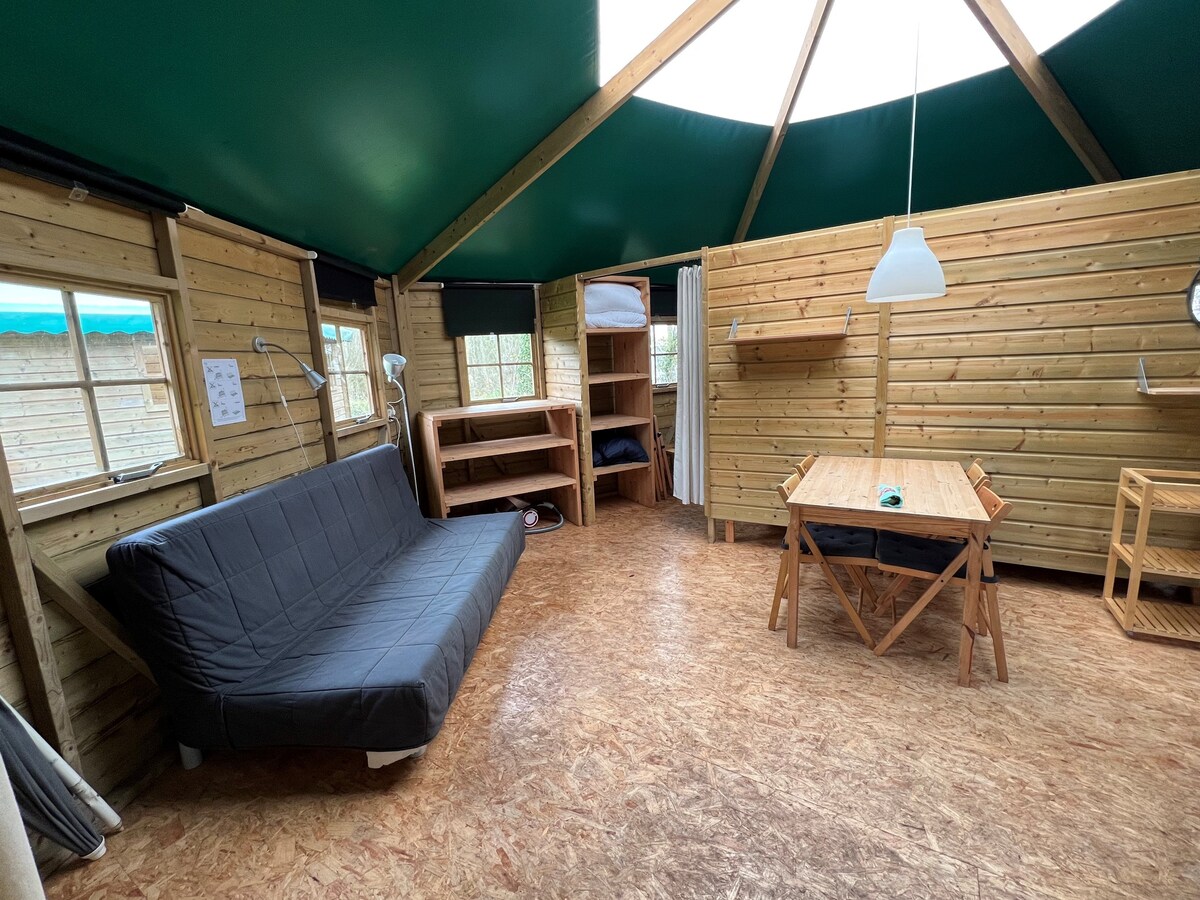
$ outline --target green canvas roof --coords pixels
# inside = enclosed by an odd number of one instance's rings
[[[4,54],[0,54],[0,124],[179,195],[202,209],[388,273],[399,268],[597,88],[597,39],[595,0],[524,0],[520,3],[361,2],[353,4],[160,3],[84,4],[45,0],[7,9]],[[634,98],[436,268],[435,277],[545,280],[580,270],[730,242],[770,128],[709,116]],[[1190,45],[1200,29],[1200,5],[1191,0],[1124,0],[1044,54],[1045,60],[1125,178],[1200,166],[1200,59]],[[1084,184],[1089,176],[1010,71],[1004,68],[921,94],[914,206],[931,209]],[[909,101],[901,100],[791,126],[749,235],[763,237],[903,211]]]

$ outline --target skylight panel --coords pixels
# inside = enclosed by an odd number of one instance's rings
[[[1006,65],[1002,55],[962,0],[836,0],[792,118],[797,121],[838,114],[908,96],[912,89],[912,65],[917,18],[921,21],[920,90],[930,90]],[[637,92],[640,97],[704,113],[761,124],[773,124],[817,0],[741,0]],[[613,76],[688,7],[688,0],[599,0],[601,84]],[[1007,7],[1038,52],[1043,52],[1115,4],[1118,0],[1006,0]]]

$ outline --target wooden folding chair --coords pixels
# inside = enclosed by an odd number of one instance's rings
[[[991,487],[991,478],[982,467],[982,460],[977,457],[966,470],[967,477],[973,488],[987,487]]]
[[[966,563],[968,555],[968,543],[963,541],[923,537],[881,530],[876,551],[879,570],[895,574],[892,583],[878,599],[876,610],[880,611],[915,579],[932,580],[925,591],[875,648],[876,655],[882,655],[947,583],[961,586],[967,583]],[[1008,682],[1008,674],[998,605],[998,583],[987,538],[1012,510],[1012,504],[1004,501],[986,486],[979,486],[976,491],[990,519],[984,538],[981,582],[974,628],[981,636],[991,632],[999,681]]]
[[[842,565],[859,591],[859,613],[865,601],[875,602],[878,598],[877,593],[866,575],[866,569],[875,567],[873,532],[869,545],[860,539],[872,530],[844,526],[813,525],[808,526],[829,565]],[[769,630],[776,631],[782,599],[787,588],[788,550],[786,538],[783,546],[768,625]],[[795,467],[796,471],[776,487],[784,505],[815,461],[815,456],[811,455]],[[817,559],[807,548],[804,540],[800,539],[800,563],[817,563]]]
[[[803,461],[795,466],[795,470],[802,479],[811,469],[817,459],[817,455],[813,454],[809,454]]]

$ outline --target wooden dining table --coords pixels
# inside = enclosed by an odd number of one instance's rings
[[[787,646],[795,648],[798,643],[800,536],[804,541],[844,610],[869,648],[877,646],[830,564],[825,559],[807,527],[811,523],[852,526],[944,538],[966,539],[968,547],[959,658],[959,684],[969,683],[982,569],[983,545],[990,519],[962,467],[955,462],[883,458],[820,456],[786,502],[790,513],[788,531],[788,601]],[[879,486],[899,486],[904,500],[901,508],[881,506]],[[908,616],[897,623],[879,645],[881,653],[912,621]]]

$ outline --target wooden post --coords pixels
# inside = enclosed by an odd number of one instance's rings
[[[300,260],[299,264],[312,359],[312,368],[324,377],[328,378],[321,328],[321,309],[313,262],[309,260]],[[335,462],[340,457],[330,387],[326,386],[316,392],[317,396],[327,463]]]
[[[876,370],[876,379],[872,455],[877,458],[886,456],[887,399],[889,376],[891,303],[879,304]],[[883,218],[882,253],[886,253],[894,233],[895,219],[893,215]]]
[[[175,368],[181,403],[186,407],[185,425],[193,453],[197,459],[210,465],[209,471],[200,481],[202,500],[206,506],[223,499],[217,466],[213,458],[209,428],[210,419],[202,365],[197,346],[189,293],[176,220],[161,213],[153,213],[152,220],[160,269],[163,275],[177,280],[177,287],[168,291],[171,300],[170,311],[174,327],[174,338],[171,342],[172,358]]]
[[[26,689],[33,722],[38,730],[78,772],[80,765],[78,752],[37,585],[28,542],[23,529],[3,445],[0,440],[0,522],[3,526],[4,538],[0,551],[0,595],[7,618],[14,649]]]

